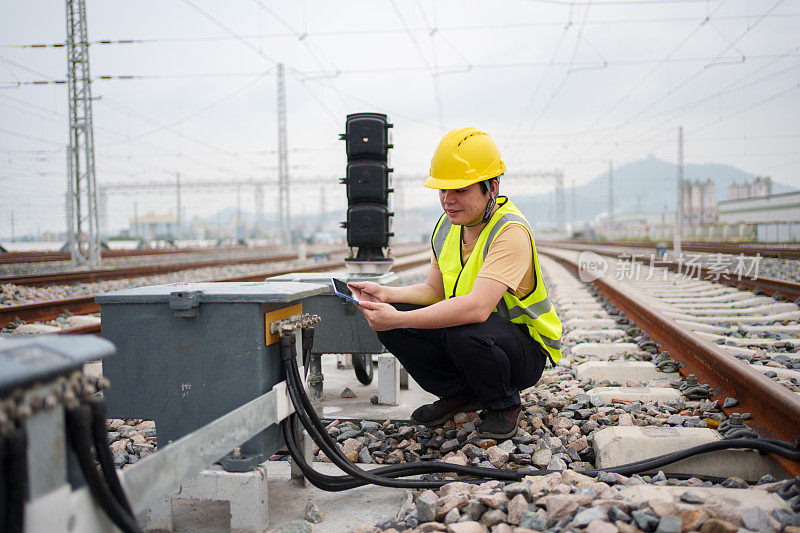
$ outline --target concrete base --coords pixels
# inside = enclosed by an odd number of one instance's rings
[[[421,405],[435,401],[437,397],[424,391],[411,377],[408,381],[408,389],[400,388],[397,400],[397,405],[375,404],[369,400],[374,396],[379,396],[380,376],[376,377],[369,385],[364,385],[357,380],[352,370],[337,370],[335,357],[326,355],[322,359],[323,372],[325,376],[325,389],[322,400],[313,401],[318,414],[322,417],[333,419],[366,419],[380,421],[388,419],[408,419],[412,411]],[[342,398],[341,394],[345,388],[349,388],[357,396]]]
[[[556,298],[554,302],[560,306],[573,304],[586,304],[597,303],[596,297],[588,296],[563,296],[565,297]]]
[[[618,383],[624,383],[630,380],[641,382],[647,382],[654,380],[679,379],[679,373],[668,373],[660,372],[651,362],[635,361],[591,361],[578,365],[576,372],[576,378],[580,380],[587,379],[595,379],[599,381],[607,380]]]
[[[618,329],[575,329],[564,335],[563,340],[571,340],[584,338],[595,339],[619,339],[626,336],[625,331]]]
[[[67,322],[71,327],[86,326],[100,324],[101,322],[100,317],[89,315],[75,315],[67,317]]]
[[[699,331],[717,334],[728,334],[732,332],[734,328],[718,326],[710,324],[703,324],[689,320],[675,319],[676,323],[686,327],[691,330],[697,332]]]
[[[594,446],[598,468],[605,468],[642,460],[712,442],[723,440],[717,431],[705,428],[620,426],[607,428],[599,431],[594,436]],[[654,470],[662,470],[668,473],[687,473],[725,477],[735,476],[750,481],[756,481],[766,474],[771,474],[777,479],[787,478],[787,474],[768,456],[745,450],[722,450],[694,456]]]
[[[600,304],[595,302],[596,303],[566,303],[561,305],[561,310],[566,312],[573,311],[583,312],[586,311],[604,311],[604,308]]]
[[[587,319],[576,318],[563,322],[563,326],[573,329],[582,328],[586,328],[590,329],[597,328],[613,328],[616,324],[614,320],[609,318],[605,319]]]
[[[145,531],[175,531],[175,516],[173,507],[178,500],[190,500],[197,504],[201,502],[228,502],[226,507],[229,518],[229,529],[231,533],[263,533],[267,531],[268,522],[267,473],[268,461],[249,472],[241,473],[227,472],[217,465],[202,471],[192,479],[186,482],[174,493],[163,498],[146,513],[143,522]]]
[[[766,325],[754,326],[742,325],[741,328],[748,332],[762,332],[796,334],[800,335],[800,326]]]
[[[693,487],[689,489],[705,501],[704,505],[717,503],[726,504],[742,510],[746,510],[756,506],[769,515],[776,509],[782,509],[789,510],[789,508],[779,496],[757,488],[744,490],[740,489],[716,487]],[[645,484],[618,488],[622,496],[635,502],[649,502],[655,500],[667,501],[676,504],[681,511],[696,508],[698,506],[684,503],[680,500],[680,495],[687,491],[686,487],[657,486]]]
[[[306,503],[313,501],[321,511],[324,517],[323,521],[313,527],[315,531],[351,531],[364,522],[373,523],[395,517],[398,511],[409,499],[409,491],[369,485],[348,490],[345,497],[342,492],[327,492],[312,486],[303,487],[290,480],[290,464],[285,461],[266,462],[270,476],[267,486],[262,486],[260,494],[265,500],[269,500],[269,523],[264,519],[262,531],[277,533],[289,522],[304,519]],[[182,499],[171,501],[171,529],[165,530],[177,533],[227,533],[234,530],[231,523],[233,513],[225,501],[195,501]],[[341,471],[332,464],[318,462],[313,465],[317,471],[330,475],[342,475]],[[382,465],[358,465],[368,470]],[[168,511],[165,505],[160,512]],[[344,499],[348,503],[343,506]]]
[[[387,405],[398,405],[399,401],[399,372],[400,364],[392,354],[380,354],[378,357],[378,400],[380,404]]]
[[[682,394],[677,390],[670,387],[596,387],[586,392],[591,396],[599,396],[605,400],[618,399],[647,402],[664,401],[668,401],[680,398]]]
[[[761,365],[751,365],[751,369],[752,368],[760,372],[765,373],[772,371],[776,373],[779,378],[784,379],[788,379],[795,378],[800,381],[800,371],[791,369],[772,367]]]
[[[55,332],[60,330],[61,328],[54,326],[43,324],[35,324],[22,324],[16,327],[13,331],[13,335],[24,335],[43,334]]]
[[[570,350],[572,354],[579,355],[589,355],[599,358],[628,353],[642,353],[641,349],[635,343],[581,343],[573,346]]]
[[[568,311],[562,311],[558,314],[564,320],[578,319],[601,318],[609,318],[610,315],[603,309],[597,309],[599,310],[585,311],[572,310]]]

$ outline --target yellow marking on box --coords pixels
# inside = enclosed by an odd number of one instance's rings
[[[270,332],[270,327],[272,323],[293,316],[302,314],[302,304],[297,304],[292,306],[279,309],[265,314],[265,347],[279,341],[279,335]]]

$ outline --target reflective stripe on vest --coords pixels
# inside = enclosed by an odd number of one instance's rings
[[[530,237],[533,257],[534,285],[530,293],[524,296],[521,300],[507,290],[493,311],[516,324],[524,326],[530,337],[538,342],[554,363],[559,362],[561,355],[561,323],[548,297],[546,288],[542,278],[532,231],[526,218],[506,197],[499,197],[498,202],[499,207],[477,239],[474,250],[465,263],[462,263],[461,252],[462,226],[453,226],[446,215],[442,215],[436,225],[430,241],[442,275],[446,298],[464,295],[470,292],[491,246],[500,231],[512,223],[525,227]]]

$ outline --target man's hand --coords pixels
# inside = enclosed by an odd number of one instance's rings
[[[376,331],[383,331],[402,327],[400,323],[401,322],[403,313],[397,310],[391,304],[367,301],[363,301],[360,307],[366,318],[371,328]]]
[[[347,284],[355,297],[360,302],[371,302],[384,303],[388,302],[388,289],[379,284],[372,282],[351,282]]]

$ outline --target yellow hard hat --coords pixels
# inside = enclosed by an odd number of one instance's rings
[[[439,144],[432,158],[429,177],[423,184],[427,187],[438,189],[460,189],[475,183],[496,177],[505,172],[506,168],[500,157],[500,152],[493,140],[488,134],[473,127],[468,127],[453,130],[446,134]]]

